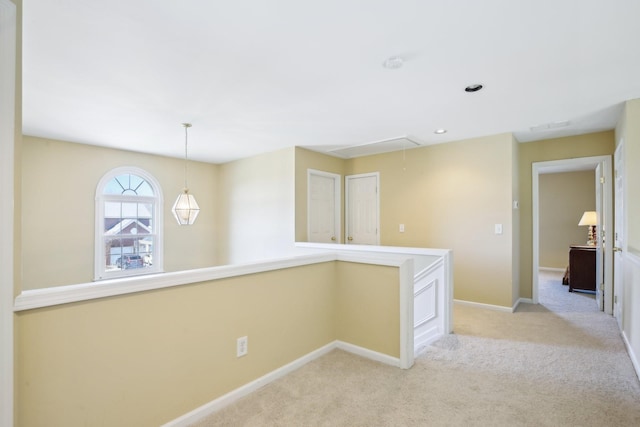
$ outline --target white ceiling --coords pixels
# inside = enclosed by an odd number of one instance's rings
[[[295,145],[323,151],[404,137],[427,145],[512,131],[520,142],[613,129],[625,100],[640,97],[640,1],[634,0],[277,0],[56,0],[24,0],[23,130],[24,134],[177,157],[184,156],[184,130],[180,123],[189,122],[189,158],[219,163]],[[398,69],[384,69],[381,64],[390,56],[402,56],[405,65]],[[568,127],[531,131],[531,127],[570,120]],[[466,93],[463,88],[476,82],[486,85],[481,92]],[[445,135],[433,134],[438,127],[449,130]]]

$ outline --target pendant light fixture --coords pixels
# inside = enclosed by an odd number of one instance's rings
[[[185,176],[183,193],[180,194],[173,205],[172,211],[177,221],[180,225],[192,225],[199,214],[199,207],[193,195],[189,193],[187,182],[187,171],[188,159],[187,150],[188,134],[187,136],[188,128],[192,126],[190,123],[183,123],[182,125],[185,129],[185,157],[184,172]]]

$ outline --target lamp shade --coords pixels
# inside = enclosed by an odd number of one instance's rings
[[[195,221],[199,213],[199,207],[193,195],[188,193],[188,189],[185,188],[183,193],[178,196],[173,206],[172,211],[177,221],[181,225],[192,225]]]
[[[585,211],[580,220],[578,225],[581,226],[592,226],[597,225],[597,216],[595,211]]]

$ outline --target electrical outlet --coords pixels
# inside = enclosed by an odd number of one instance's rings
[[[248,352],[248,338],[249,337],[245,336],[237,339],[237,357],[241,357],[246,355]]]

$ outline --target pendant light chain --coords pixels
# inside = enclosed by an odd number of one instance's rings
[[[184,180],[184,189],[188,189],[187,181],[188,167],[188,128],[192,126],[190,123],[183,123],[183,124],[185,131],[185,156],[184,171],[185,175]]]

